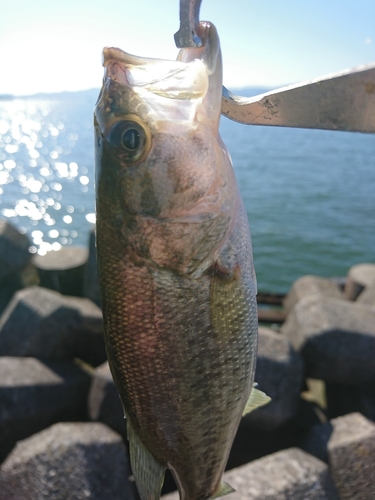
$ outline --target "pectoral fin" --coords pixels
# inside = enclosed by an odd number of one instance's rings
[[[129,444],[131,466],[136,484],[141,500],[159,500],[162,486],[164,481],[165,467],[160,464],[153,456],[144,445],[134,430],[130,421],[127,417],[127,429]]]
[[[221,486],[217,493],[208,500],[212,500],[226,495],[237,491],[234,489],[228,484],[224,482],[222,482]]]
[[[249,398],[246,404],[245,408],[243,412],[243,416],[249,413],[258,408],[267,404],[271,401],[271,398],[268,396],[263,392],[253,387]]]

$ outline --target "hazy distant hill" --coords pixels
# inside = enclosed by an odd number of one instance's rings
[[[232,91],[231,92],[240,96],[247,97],[251,97],[268,92],[272,90],[272,88],[262,87],[247,87],[243,88],[229,88],[228,90]]]
[[[55,99],[62,100],[66,98],[72,99],[73,98],[88,100],[92,101],[97,99],[100,89],[98,88],[86,90],[72,92],[50,93],[41,93],[30,95],[19,96],[15,96],[10,94],[0,94],[0,101],[19,99]],[[272,89],[261,87],[245,87],[247,88],[235,89],[229,89],[234,93],[241,96],[248,97],[254,96],[260,94],[267,92]]]
[[[8,94],[0,94],[0,100],[28,99],[61,99],[68,98],[70,99],[75,97],[79,98],[82,97],[86,99],[91,97],[96,99],[99,94],[99,88],[91,89],[79,91],[69,92],[68,91],[57,93],[39,93],[31,95],[25,95],[19,96]]]

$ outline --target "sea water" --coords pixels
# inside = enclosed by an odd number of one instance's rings
[[[305,274],[314,274],[327,277],[345,275],[349,267],[360,262],[375,262],[375,135],[354,133],[240,125],[222,117],[221,134],[231,154],[238,181],[248,214],[252,236],[255,266],[260,290],[284,292],[296,278]],[[0,100],[0,217],[7,220],[30,237],[30,252],[42,254],[65,245],[87,245],[89,231],[95,221],[93,109],[99,90],[26,98]]]

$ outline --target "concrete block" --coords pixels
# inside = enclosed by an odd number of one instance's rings
[[[78,357],[94,365],[104,362],[106,358],[103,335],[103,323],[101,309],[88,299],[63,296],[57,292],[40,287],[31,287],[17,292],[0,319],[0,356],[25,356],[50,359],[64,359]]]
[[[120,436],[101,423],[59,423],[19,443],[4,462],[0,471],[0,500],[37,500],[41,499],[56,500],[68,499],[81,500],[89,498],[93,500],[137,500],[134,483],[129,480],[131,473],[125,447]]]
[[[349,271],[347,277],[344,293],[345,299],[355,301],[364,288],[375,283],[375,263],[364,263],[353,266]]]
[[[358,412],[369,419],[375,421],[375,381],[371,383],[355,385],[344,384],[326,383],[327,409],[327,414],[330,419],[351,413]]]
[[[304,368],[303,361],[300,355],[294,351],[289,342],[286,338],[268,328],[260,327],[259,332],[258,354],[255,379],[258,384],[258,388],[272,398],[271,403],[254,411],[245,417],[248,422],[260,428],[268,430],[272,430],[284,424],[296,414],[298,407],[300,395],[303,383],[303,374]]]
[[[124,412],[119,395],[113,380],[107,361],[95,369],[90,389],[88,401],[88,410],[90,419],[94,421],[99,421],[107,425],[124,437],[126,436],[126,422],[124,416]]]
[[[83,294],[83,280],[85,267],[88,257],[88,251],[85,247],[65,246],[60,249],[55,251],[50,251],[43,255],[33,255],[33,263],[39,274],[41,286],[47,288],[57,291],[64,295],[81,297]]]
[[[27,287],[33,286],[37,286],[39,283],[39,277],[37,272],[34,266],[30,262],[22,269],[13,273],[8,275],[0,281],[0,317],[7,306],[17,291]]]
[[[314,456],[320,460],[328,463],[328,453],[327,448],[329,440],[333,431],[334,419],[330,423],[329,421],[312,426],[304,442],[302,443],[301,448],[308,453]]]
[[[53,423],[64,420],[82,420],[87,418],[86,402],[91,378],[72,362],[43,362],[34,358],[0,357],[0,461],[3,460],[18,440],[23,439],[47,427]]]
[[[365,287],[365,288],[360,294],[356,300],[356,304],[357,303],[373,307],[375,307],[375,282],[371,284]]]
[[[317,295],[325,297],[342,298],[342,295],[339,286],[332,280],[312,275],[306,275],[296,280],[293,284],[289,292],[283,301],[283,306],[287,313],[290,312],[298,301],[308,296]]]
[[[225,497],[229,500],[326,500],[339,500],[326,464],[297,448],[291,448],[268,456],[236,469],[225,472],[224,480],[237,491]],[[177,492],[164,496],[162,500],[179,500],[178,494]]]
[[[306,375],[311,378],[321,379],[333,383],[348,383],[352,385],[369,382],[375,379],[375,309],[364,305],[332,298],[323,298],[315,295],[300,300],[289,314],[281,329],[282,334],[291,341],[292,346],[304,357],[306,369]]]
[[[333,478],[341,500],[362,500],[374,498],[375,492],[375,424],[358,413],[355,413],[335,419],[333,430],[328,445],[328,456]]]
[[[0,220],[0,280],[11,274],[24,268],[29,262],[31,258],[31,255],[28,250],[30,245],[30,241],[26,235],[22,234],[14,227],[5,220]]]

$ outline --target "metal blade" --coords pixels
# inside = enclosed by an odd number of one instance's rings
[[[323,78],[279,89],[250,98],[246,98],[234,95],[223,86],[222,107],[222,114],[235,121],[245,124],[279,126],[365,132],[370,133],[375,133],[375,64],[370,64],[345,72],[333,74]]]

